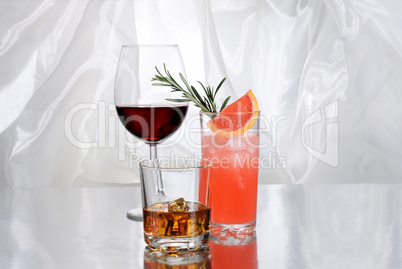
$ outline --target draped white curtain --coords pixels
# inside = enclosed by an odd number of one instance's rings
[[[137,161],[149,154],[147,146],[127,134],[117,119],[113,103],[113,85],[119,51],[122,44],[179,44],[189,80],[194,85],[198,80],[215,86],[223,77],[227,77],[219,101],[229,94],[233,101],[251,88],[257,97],[262,113],[262,124],[260,181],[264,183],[319,183],[402,182],[402,35],[401,2],[396,0],[147,0],[50,0],[14,1],[0,0],[0,186],[30,187],[39,186],[96,186],[138,183]],[[180,131],[160,146],[160,156],[194,156],[198,154],[197,109],[192,107]]]

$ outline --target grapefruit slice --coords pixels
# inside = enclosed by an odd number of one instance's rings
[[[251,89],[246,94],[225,108],[217,115],[207,122],[207,125],[211,131],[217,135],[225,137],[243,134],[252,127],[258,115],[258,111],[259,109],[257,100]]]

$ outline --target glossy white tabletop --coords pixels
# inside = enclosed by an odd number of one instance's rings
[[[257,240],[253,248],[239,252],[245,254],[239,266],[246,264],[252,268],[402,268],[402,185],[365,184],[361,185],[259,185],[257,232]],[[0,268],[144,268],[144,245],[142,233],[142,223],[126,219],[126,212],[133,207],[140,206],[140,187],[135,187],[122,188],[74,188],[70,189],[54,188],[24,188],[20,189],[0,188]],[[224,252],[211,248],[211,266],[218,260],[231,260],[240,259],[234,246],[231,251]]]

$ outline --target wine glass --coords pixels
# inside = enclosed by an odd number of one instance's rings
[[[185,117],[188,109],[188,103],[176,103],[165,100],[168,99],[177,99],[181,97],[181,93],[173,92],[167,87],[152,85],[152,80],[157,72],[156,68],[163,73],[165,69],[169,70],[170,74],[178,76],[180,72],[185,77],[185,71],[178,45],[125,45],[121,48],[116,75],[115,86],[115,104],[117,113],[123,125],[131,134],[150,146],[150,159],[157,162],[157,145],[165,140],[177,131]],[[137,208],[127,212],[128,218],[135,220],[142,220],[142,209]],[[160,195],[164,195],[163,188],[163,181],[160,175],[158,181],[158,190]]]

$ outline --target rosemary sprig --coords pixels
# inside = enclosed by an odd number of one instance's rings
[[[222,80],[217,87],[216,90],[210,86],[204,86],[199,80],[198,82],[204,90],[206,96],[202,97],[195,88],[195,87],[189,84],[180,72],[179,75],[186,88],[187,89],[182,88],[172,76],[164,63],[165,76],[160,72],[157,67],[155,67],[157,74],[150,80],[157,81],[151,85],[158,86],[164,86],[171,87],[173,92],[182,92],[182,99],[166,99],[167,101],[178,102],[187,102],[191,101],[204,112],[208,112],[217,113],[217,106],[215,102],[215,98],[219,90],[224,82],[225,82],[226,78],[222,79]],[[230,98],[230,96],[225,99],[225,100],[220,108],[219,112],[223,110],[226,106]]]

